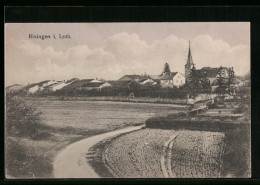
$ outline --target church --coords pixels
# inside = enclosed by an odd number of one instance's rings
[[[187,62],[185,65],[185,74],[186,84],[189,84],[191,81],[190,75],[192,70],[193,70],[202,76],[203,75],[205,75],[207,79],[208,79],[211,86],[215,84],[217,79],[219,75],[219,71],[221,68],[221,76],[227,79],[229,78],[229,72],[227,67],[218,68],[204,67],[200,69],[196,69],[195,64],[193,61],[193,60],[190,47],[190,43],[189,41],[189,46]]]

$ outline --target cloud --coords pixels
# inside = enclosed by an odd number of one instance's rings
[[[250,68],[250,47],[245,45],[239,45],[231,47],[228,43],[222,40],[214,39],[208,35],[199,35],[193,40],[192,45],[193,58],[195,63],[196,63],[198,68],[200,68],[204,66],[215,67],[219,67],[220,65],[228,67],[234,67],[235,72],[239,75],[244,74],[248,72]]]
[[[38,81],[49,79],[61,80],[75,77],[80,78],[93,78],[98,77],[108,79],[117,79],[126,74],[142,74],[145,72],[149,74],[161,74],[165,62],[169,63],[170,67],[172,71],[178,71],[184,73],[184,66],[187,59],[188,45],[188,41],[178,37],[172,34],[160,40],[155,40],[149,44],[136,34],[131,34],[123,32],[109,37],[103,41],[103,44],[96,48],[91,48],[86,44],[72,47],[65,51],[60,51],[56,48],[49,46],[45,48],[28,40],[14,41],[10,42],[6,47],[6,71],[8,83],[21,83],[26,84],[27,82]],[[207,66],[211,67],[228,66],[234,66],[236,74],[243,74],[249,71],[250,65],[250,48],[246,45],[239,45],[231,47],[226,41],[212,38],[209,34],[196,36],[191,42],[191,47],[193,58],[197,68]]]

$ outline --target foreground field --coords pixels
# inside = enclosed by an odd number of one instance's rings
[[[109,172],[113,177],[130,178],[161,178],[165,177],[182,178],[200,178],[204,177],[209,178],[217,178],[222,177],[222,165],[225,141],[224,143],[224,134],[217,132],[193,131],[180,131],[153,129],[146,129],[123,135],[109,142],[103,151],[102,158]]]
[[[186,106],[175,105],[147,104],[144,103],[140,104],[136,103],[118,102],[70,101],[48,100],[39,100],[35,99],[27,102],[34,105],[43,113],[44,122],[46,126],[39,129],[46,134],[34,139],[30,138],[10,137],[7,135],[5,138],[5,170],[7,178],[53,178],[53,161],[58,152],[73,142],[92,136],[130,126],[140,125],[144,123],[147,118],[158,114],[166,114],[170,112],[177,112],[186,109]]]

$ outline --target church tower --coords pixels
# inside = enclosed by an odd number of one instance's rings
[[[186,84],[190,83],[189,82],[189,76],[192,69],[195,69],[195,63],[194,65],[191,53],[190,44],[190,40],[189,43],[189,48],[187,62],[185,65],[185,74]]]

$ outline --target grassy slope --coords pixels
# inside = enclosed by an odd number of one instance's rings
[[[120,128],[111,128],[111,130],[107,130],[103,129],[95,130],[87,131],[89,130],[76,129],[71,127],[59,128],[46,126],[43,131],[49,134],[36,139],[22,138],[6,137],[6,160],[6,178],[52,178],[53,162],[54,158],[59,151],[68,145],[74,142],[82,139],[88,137],[110,131]],[[126,127],[130,125],[122,125],[122,127]]]

